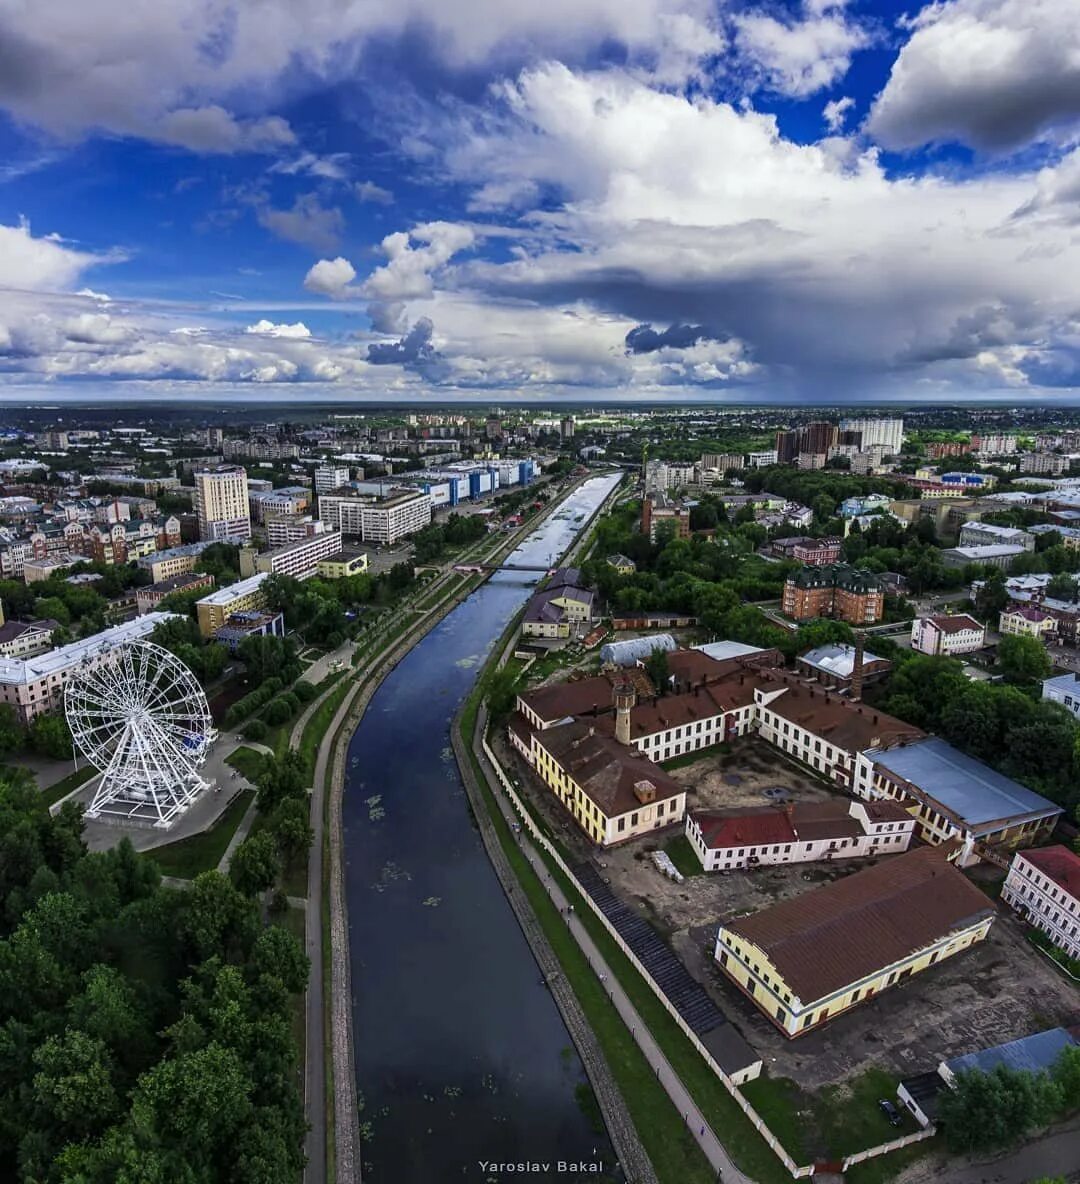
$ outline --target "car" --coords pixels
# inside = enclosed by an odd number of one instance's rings
[[[902,1117],[896,1106],[890,1101],[886,1099],[879,1099],[878,1105],[886,1119],[894,1126],[899,1126],[902,1121]]]

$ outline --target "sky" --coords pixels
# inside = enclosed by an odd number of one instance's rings
[[[828,402],[1018,400],[1073,403],[1080,394],[1080,4],[1075,0],[746,0],[91,0],[0,0],[0,401],[79,398],[242,401],[604,399]]]

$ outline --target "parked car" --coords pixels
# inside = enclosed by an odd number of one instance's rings
[[[886,1099],[879,1099],[879,1107],[886,1118],[892,1126],[899,1126],[902,1121],[902,1117],[896,1106],[890,1101]]]

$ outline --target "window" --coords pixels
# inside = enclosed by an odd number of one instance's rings
[[[619,817],[617,825],[617,830],[622,833],[625,829],[625,817]]]

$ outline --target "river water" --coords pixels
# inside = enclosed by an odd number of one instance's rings
[[[378,689],[350,743],[343,811],[346,891],[348,903],[355,1053],[364,1138],[362,1149],[364,1184],[440,1184],[452,1181],[500,1182],[522,1178],[493,1164],[549,1164],[527,1175],[537,1181],[566,1179],[558,1164],[601,1163],[614,1179],[614,1159],[606,1134],[597,1133],[574,1093],[586,1079],[571,1039],[483,849],[450,748],[449,724],[495,642],[533,590],[534,574],[497,573],[450,614],[410,652]],[[553,565],[617,481],[617,477],[591,478],[511,555],[509,563]]]

